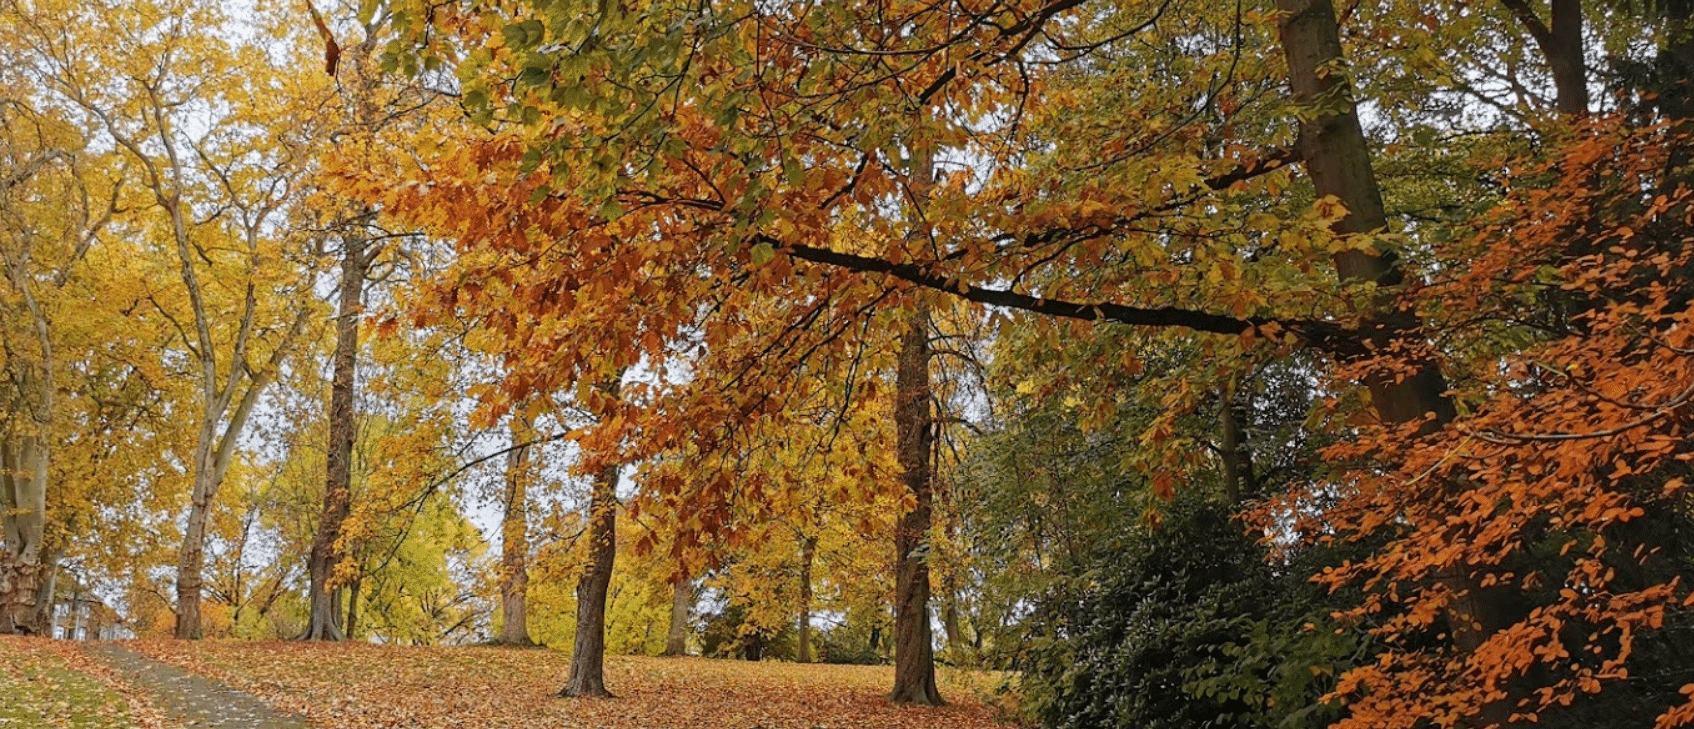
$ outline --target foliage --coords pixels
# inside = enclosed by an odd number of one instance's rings
[[[1410,727],[1424,721],[1450,722],[1492,711],[1561,726],[1587,726],[1599,716],[1631,725],[1677,726],[1694,716],[1679,692],[1689,677],[1668,657],[1682,653],[1687,568],[1688,383],[1694,380],[1688,355],[1690,194],[1684,174],[1666,160],[1686,154],[1686,141],[1655,128],[1636,129],[1609,118],[1573,137],[1556,160],[1524,172],[1542,184],[1525,184],[1474,231],[1441,251],[1467,262],[1437,278],[1416,300],[1448,322],[1454,370],[1468,375],[1454,395],[1469,413],[1439,432],[1414,438],[1404,429],[1372,425],[1326,451],[1326,460],[1351,468],[1282,497],[1264,516],[1269,524],[1292,518],[1313,541],[1383,540],[1368,557],[1323,572],[1323,584],[1362,586],[1368,597],[1346,614],[1368,622],[1385,648],[1377,661],[1348,672],[1335,691],[1353,706],[1343,726]],[[1444,637],[1473,635],[1469,649]]]
[[[1042,596],[1030,623],[1033,639],[1025,655],[1022,688],[1027,710],[1048,727],[1097,727],[1310,726],[1338,717],[1339,705],[1320,701],[1338,674],[1358,660],[1364,647],[1357,634],[1328,622],[1329,606],[1319,590],[1306,583],[1301,565],[1267,563],[1265,552],[1223,504],[1189,492],[1162,511],[1157,525],[1123,528],[1074,575]]]

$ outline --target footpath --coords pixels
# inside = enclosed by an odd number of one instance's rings
[[[307,729],[308,725],[304,717],[279,710],[249,694],[142,655],[118,643],[101,642],[88,645],[84,651],[110,664],[128,683],[146,694],[147,698],[173,722],[187,729]]]

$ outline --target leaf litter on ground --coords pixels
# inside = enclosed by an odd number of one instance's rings
[[[511,727],[545,729],[859,729],[905,727],[916,729],[1005,729],[1002,711],[982,700],[994,679],[981,674],[943,671],[944,708],[893,705],[885,698],[892,681],[891,667],[752,662],[693,658],[607,657],[606,685],[618,698],[606,700],[556,698],[567,677],[570,656],[556,651],[474,647],[403,647],[362,644],[138,641],[129,645],[142,653],[223,682],[306,717],[319,729]]]

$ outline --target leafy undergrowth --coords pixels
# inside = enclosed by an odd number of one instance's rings
[[[84,655],[72,644],[40,638],[0,636],[0,729],[33,729],[49,727],[66,727],[80,729],[112,729],[161,726],[162,722],[156,710],[143,700],[118,690],[122,684],[104,665]]]
[[[893,681],[891,668],[760,663],[684,658],[608,657],[605,683],[619,698],[608,700],[573,700],[554,697],[568,673],[568,655],[556,651],[488,648],[437,648],[326,644],[146,641],[132,644],[139,651],[253,693],[284,709],[306,715],[317,729],[512,727],[607,729],[676,729],[702,727],[733,729],[838,729],[904,727],[923,729],[1004,729],[994,708],[979,701],[980,687],[966,684],[971,675],[943,675],[942,691],[952,705],[936,708],[894,706],[883,697]]]

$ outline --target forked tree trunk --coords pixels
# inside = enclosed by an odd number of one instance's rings
[[[354,406],[358,352],[358,328],[363,309],[362,296],[369,261],[364,240],[355,235],[344,240],[336,323],[336,341],[332,359],[332,377],[329,415],[325,489],[319,525],[312,544],[308,562],[308,596],[310,611],[304,639],[338,641],[346,637],[340,624],[336,591],[333,586],[335,568],[342,558],[340,540],[344,524],[350,512],[350,492],[353,448],[356,434]]]
[[[689,612],[694,599],[692,583],[685,577],[679,577],[672,585],[672,598],[670,610],[669,628],[667,634],[666,644],[663,655],[673,657],[687,655],[687,640]]]
[[[1283,14],[1281,33],[1295,101],[1309,108],[1327,110],[1301,122],[1299,144],[1305,167],[1319,197],[1333,196],[1345,206],[1347,214],[1334,228],[1339,233],[1371,234],[1386,227],[1386,215],[1347,75],[1336,70],[1346,68],[1332,0],[1277,0]],[[1421,432],[1430,433],[1457,417],[1443,373],[1433,361],[1414,362],[1413,373],[1402,376],[1380,373],[1367,378],[1373,407],[1384,422],[1392,424],[1421,423]],[[1484,641],[1501,612],[1479,585],[1459,568],[1439,576],[1460,598],[1447,610],[1453,646],[1462,652],[1473,653]],[[1392,253],[1382,251],[1349,250],[1335,255],[1334,263],[1342,282],[1375,282],[1383,287],[1399,284],[1403,276]],[[1387,310],[1376,312],[1374,321],[1389,330],[1414,328],[1418,323],[1412,313]],[[1501,701],[1480,708],[1484,723],[1504,723],[1508,710]]]
[[[908,330],[902,335],[896,368],[896,404],[897,458],[906,490],[914,499],[913,507],[898,521],[896,537],[895,651],[895,684],[890,697],[893,702],[938,705],[944,704],[936,685],[929,609],[930,589],[927,541],[932,522],[934,426],[931,408],[929,313],[926,305],[919,304],[907,319]]]
[[[812,651],[812,634],[810,622],[813,598],[812,571],[815,559],[817,539],[813,537],[802,537],[802,544],[800,570],[799,574],[800,584],[797,660],[801,663],[811,663],[815,660]]]
[[[519,417],[514,416],[509,429],[515,448],[507,454],[506,490],[502,523],[501,594],[502,626],[500,643],[512,646],[533,646],[527,627],[527,558],[529,547],[527,527],[527,488],[531,477],[530,456],[531,446],[526,445],[532,434]]]
[[[1536,44],[1550,70],[1555,86],[1555,107],[1560,113],[1573,116],[1587,114],[1589,95],[1586,83],[1586,68],[1582,38],[1583,30],[1582,0],[1551,0],[1550,22],[1544,22],[1527,0],[1500,0]]]
[[[594,480],[589,513],[589,563],[576,586],[577,614],[569,680],[558,695],[566,697],[611,697],[604,684],[605,619],[608,591],[615,562],[618,469],[612,465],[602,470]]]

